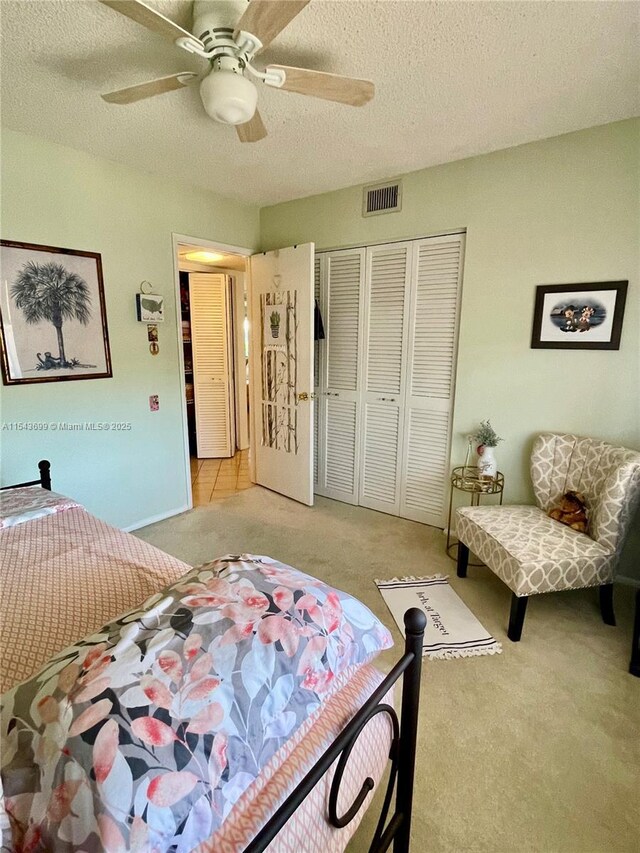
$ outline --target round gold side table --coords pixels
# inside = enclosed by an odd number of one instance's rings
[[[451,553],[452,548],[458,545],[458,540],[451,536],[451,524],[454,490],[470,493],[470,506],[480,506],[480,498],[484,495],[499,495],[499,504],[502,505],[503,500],[504,476],[501,472],[497,472],[495,478],[480,477],[477,466],[458,466],[453,469],[451,477],[451,486],[448,515],[446,549],[447,555],[452,559],[457,559],[457,553]],[[469,565],[482,565],[469,563]]]

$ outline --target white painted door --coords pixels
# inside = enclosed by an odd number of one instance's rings
[[[409,322],[407,355],[404,452],[402,458],[400,516],[442,528],[444,519],[445,498],[448,481],[451,423],[453,408],[458,328],[458,318],[463,261],[464,235],[456,234],[415,241],[414,248],[411,295],[408,307]]]
[[[358,504],[359,437],[361,428],[359,397],[362,375],[360,362],[362,309],[364,295],[365,249],[354,249],[327,253],[322,258],[321,276],[323,281],[323,313],[326,337],[321,365],[320,393],[323,406],[317,429],[323,434],[318,443],[322,450],[316,493],[353,504]]]
[[[409,300],[411,268],[411,242],[369,247],[366,251],[368,289],[365,295],[365,318],[363,340],[364,381],[362,389],[361,472],[359,487],[359,505],[394,514],[400,514],[400,479],[405,413],[403,403],[405,388],[405,371],[408,317],[407,305]]]
[[[305,244],[253,255],[250,260],[251,356],[252,367],[251,392],[254,430],[251,439],[256,483],[308,505],[313,505],[313,432],[314,346],[313,321],[314,299],[314,244]]]
[[[229,283],[226,275],[209,273],[189,273],[190,312],[197,446],[198,458],[229,457],[233,455],[235,446],[232,401],[233,390],[230,327]]]

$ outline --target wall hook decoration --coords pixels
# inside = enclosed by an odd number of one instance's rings
[[[143,280],[140,285],[140,292],[136,294],[136,302],[137,320],[141,322],[150,323],[156,323],[164,321],[163,297],[152,293],[152,284],[147,280]]]

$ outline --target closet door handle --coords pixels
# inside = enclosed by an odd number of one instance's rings
[[[378,401],[392,402],[396,402],[396,398],[392,397],[380,397],[379,396]]]

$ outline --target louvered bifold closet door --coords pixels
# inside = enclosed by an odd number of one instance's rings
[[[403,399],[404,395],[407,328],[406,306],[408,302],[411,270],[411,243],[397,243],[367,248],[366,253],[366,270],[365,319],[363,331],[364,379],[362,392],[361,471],[359,490],[359,505],[398,515],[400,504],[400,464],[404,423]]]
[[[326,253],[323,257],[325,341],[321,388],[324,409],[323,438],[324,455],[318,493],[345,502],[358,503],[358,488],[360,412],[360,332],[365,262],[365,250],[357,249]]]
[[[401,488],[400,516],[439,527],[443,526],[449,459],[451,422],[453,402],[464,235],[458,234],[420,240],[415,242],[411,297],[409,308],[409,347],[407,361],[406,417]]]
[[[228,457],[233,455],[233,434],[231,400],[231,367],[229,303],[229,285],[227,276],[218,274],[200,274],[190,273],[189,280],[190,308],[197,446],[198,458]]]
[[[314,419],[313,464],[314,492],[317,492],[323,470],[324,450],[324,442],[320,442],[320,433],[325,420],[324,411],[324,398],[321,392],[321,374],[324,361],[324,354],[325,340],[314,339]],[[314,296],[315,302],[324,318],[323,297],[323,290],[321,282],[324,264],[322,256],[316,253],[314,259]]]

